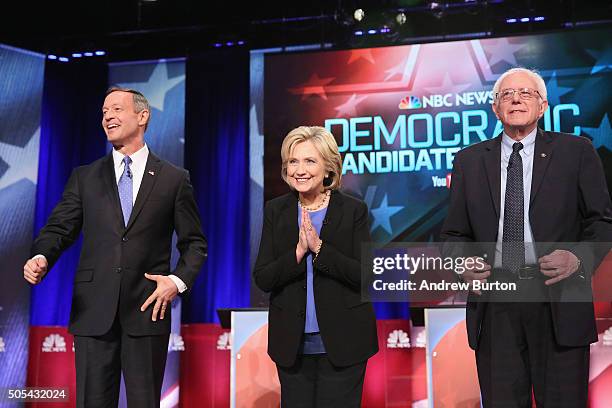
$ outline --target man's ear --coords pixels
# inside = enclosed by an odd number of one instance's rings
[[[540,112],[538,118],[541,118],[544,114],[546,110],[548,107],[548,101],[546,100],[544,100],[541,105],[540,108]]]
[[[146,109],[144,109],[138,113],[139,118],[138,122],[140,126],[144,126],[148,121],[150,116],[150,112]]]
[[[497,104],[495,103],[497,102],[493,102],[491,105],[493,111],[497,119],[499,119],[498,108]]]

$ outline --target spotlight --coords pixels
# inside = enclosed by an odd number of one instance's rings
[[[539,17],[535,17],[533,20],[538,22],[540,21],[544,21],[545,19],[545,17],[541,16],[537,16]]]
[[[65,57],[60,57],[58,58],[60,62],[68,62],[69,60],[69,58]]]
[[[75,58],[80,58],[84,55],[80,53],[72,53],[72,57]]]
[[[401,25],[405,24],[406,20],[407,20],[406,15],[404,12],[401,12],[397,14],[395,19],[398,24]]]
[[[360,8],[354,11],[353,16],[354,19],[359,22],[363,20],[365,16],[365,13],[362,8],[361,10]]]
[[[95,54],[92,52],[84,52],[83,55],[87,57],[91,57]]]
[[[354,32],[354,35],[359,36],[361,36],[365,33],[361,30],[358,30]]]
[[[97,50],[99,51],[95,51],[95,55],[98,56],[104,56],[106,54],[105,51]]]
[[[56,60],[59,58],[56,55],[50,54],[46,57],[50,60]]]
[[[375,29],[369,29],[368,32],[368,34],[373,35],[377,33],[377,30]]]
[[[506,19],[506,22],[509,24],[518,22],[517,21],[517,19],[515,18],[510,18]]]
[[[523,17],[525,18],[521,18],[520,21],[523,22],[529,22],[530,18],[528,17]]]

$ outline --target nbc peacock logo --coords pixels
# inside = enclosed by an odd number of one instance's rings
[[[59,334],[53,333],[45,338],[42,344],[42,352],[66,352],[66,343],[64,337]]]
[[[181,335],[175,333],[171,333],[169,338],[168,351],[178,351],[180,352],[185,351],[185,344],[183,339]]]
[[[230,350],[231,348],[231,340],[230,333],[226,332],[223,332],[219,337],[217,341],[217,350]]]
[[[402,99],[398,106],[398,108],[404,110],[413,109],[417,109],[422,108],[422,104],[420,98],[416,96],[408,96],[403,98]]]
[[[410,340],[408,334],[402,330],[394,330],[389,333],[387,341],[387,348],[410,348]]]

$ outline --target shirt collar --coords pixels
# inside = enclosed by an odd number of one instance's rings
[[[535,148],[535,144],[537,132],[538,128],[536,126],[527,136],[520,141],[523,145],[523,153],[528,156],[534,153]],[[502,148],[505,154],[508,155],[512,152],[512,147],[515,142],[516,141],[511,138],[504,132],[502,136]]]
[[[143,147],[136,152],[129,156],[132,160],[132,164],[142,162],[147,160],[149,151],[148,147],[145,142]],[[112,149],[112,153],[114,165],[115,168],[120,168],[123,164],[123,160],[125,155],[121,153],[114,149]]]

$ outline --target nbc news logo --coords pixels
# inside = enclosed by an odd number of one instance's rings
[[[418,96],[409,96],[404,98],[400,101],[400,102],[398,106],[399,109],[407,110],[408,109],[418,109],[422,107],[422,104]]]
[[[394,330],[390,332],[387,340],[387,348],[410,348],[410,340],[407,333],[402,330]]]
[[[229,350],[231,349],[231,345],[230,334],[226,332],[220,335],[217,341],[217,350]]]
[[[173,333],[170,334],[168,349],[170,351],[185,351],[185,346],[184,341],[181,335]]]
[[[66,343],[64,337],[58,334],[51,334],[45,338],[42,344],[42,352],[66,352]]]

